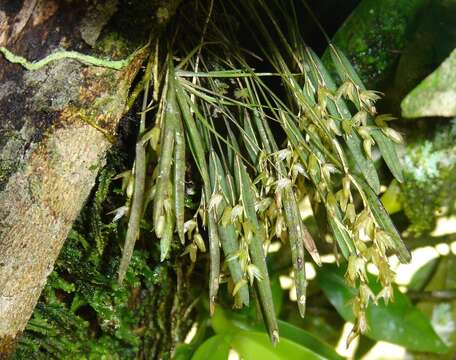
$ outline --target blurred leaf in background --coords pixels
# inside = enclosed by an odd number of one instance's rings
[[[408,349],[425,352],[445,353],[449,350],[445,344],[435,332],[428,318],[411,303],[407,296],[394,288],[394,301],[386,304],[380,299],[377,304],[370,303],[366,311],[366,317],[368,329],[366,336],[378,341],[385,341],[403,346]],[[353,322],[355,318],[352,311],[353,301],[356,290],[347,286],[344,277],[345,268],[341,267],[336,267],[333,265],[326,265],[318,272],[317,280],[326,295],[342,317],[347,321]],[[373,276],[369,276],[371,288],[380,290]]]
[[[432,261],[433,269],[432,275],[426,282],[425,287],[415,294],[418,308],[420,309],[431,318],[433,327],[443,340],[452,350],[446,354],[437,356],[425,356],[421,354],[414,354],[415,358],[422,359],[426,358],[433,359],[441,358],[446,359],[453,359],[456,347],[456,274],[454,270],[456,265],[456,257],[452,255],[442,257],[437,261]],[[430,264],[425,264],[419,271],[423,272],[422,268],[428,268]]]

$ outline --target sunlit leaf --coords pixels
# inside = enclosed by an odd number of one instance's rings
[[[312,334],[298,327],[284,321],[278,320],[279,331],[281,335],[280,344],[284,338],[325,358],[331,360],[341,360],[342,358],[332,347]],[[247,315],[217,308],[211,322],[214,329],[217,334],[236,333],[240,331],[249,332],[261,332],[265,335],[267,334],[263,330],[263,325],[257,323],[256,317],[251,318]],[[273,289],[275,284],[279,282],[272,278]],[[308,359],[304,357],[301,359]]]
[[[197,349],[192,358],[192,360],[227,360],[229,355],[230,347],[230,337],[226,335],[216,335],[209,338]]]
[[[275,360],[288,360],[290,357],[298,359],[317,360],[321,360],[325,358],[302,346],[296,343],[284,338],[275,346],[272,345],[266,333],[241,331],[233,336],[232,343],[233,348],[238,352],[241,357],[246,360],[262,359]]]

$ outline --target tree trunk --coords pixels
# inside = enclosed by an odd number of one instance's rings
[[[129,64],[120,70],[88,65],[73,59],[56,60],[37,70],[29,71],[0,57],[0,358],[8,357],[31,315],[65,239],[93,186],[98,170],[103,165],[104,157],[124,112],[129,88],[146,55],[144,51],[138,53]],[[133,14],[134,2],[110,1],[9,0],[0,2],[0,45],[30,60],[39,60],[60,48],[91,54],[95,53],[104,58],[126,58],[139,44],[163,19],[163,14],[171,14],[172,8],[158,8],[157,1],[137,1],[138,15]],[[145,23],[155,23],[147,29],[139,29]],[[129,33],[122,34],[122,28],[130,26]],[[140,10],[147,5],[149,11]],[[128,15],[133,16],[130,20],[124,18]]]

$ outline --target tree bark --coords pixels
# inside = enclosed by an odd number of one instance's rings
[[[93,186],[99,168],[103,165],[105,153],[110,146],[109,139],[115,136],[117,126],[124,112],[129,89],[145,57],[145,51],[138,53],[129,65],[119,70],[87,65],[72,59],[57,60],[37,70],[29,71],[0,57],[0,358],[8,357],[31,315],[65,239]],[[111,34],[105,31],[105,26],[116,26],[121,23],[108,23],[113,14],[123,6],[135,6],[115,0],[106,1],[13,0],[0,2],[0,45],[30,60],[39,60],[60,48],[91,54],[96,50],[101,57],[125,57],[135,49],[127,38],[110,43]],[[148,22],[161,23],[164,11],[154,0],[155,6],[143,15]],[[132,27],[141,25],[140,19],[135,19]],[[160,13],[161,19],[154,15]]]

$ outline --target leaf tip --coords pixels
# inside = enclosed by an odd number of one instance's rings
[[[276,346],[279,342],[280,341],[279,337],[279,333],[277,329],[273,329],[271,333],[271,339],[273,346]]]

